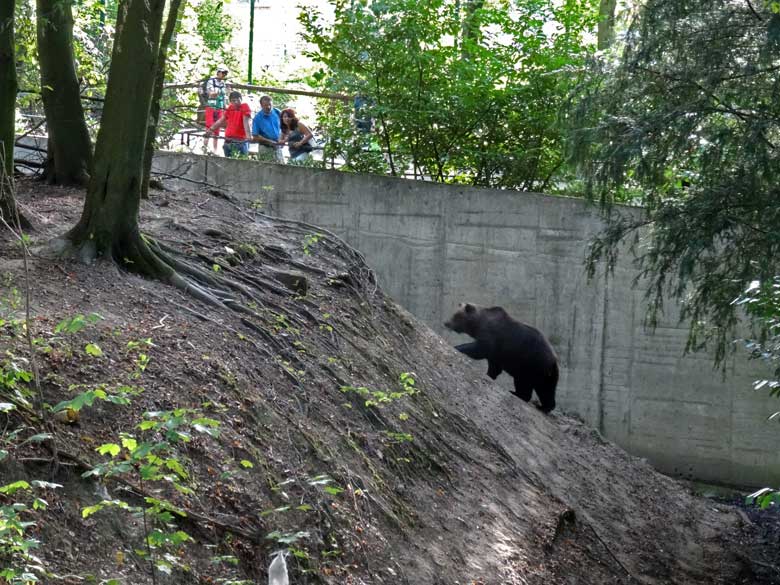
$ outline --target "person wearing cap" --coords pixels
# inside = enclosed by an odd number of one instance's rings
[[[225,65],[219,65],[216,70],[215,77],[210,78],[206,83],[205,90],[207,100],[207,104],[205,108],[205,119],[206,129],[210,128],[221,118],[226,106],[226,95],[227,85],[226,80],[229,70]],[[213,143],[213,150],[217,149],[217,137],[215,136]]]

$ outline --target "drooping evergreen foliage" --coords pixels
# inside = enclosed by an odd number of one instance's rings
[[[638,12],[627,32],[624,50],[615,64],[603,64],[580,90],[573,120],[572,152],[583,170],[589,195],[605,203],[628,202],[645,206],[640,214],[612,208],[609,228],[595,243],[591,252],[591,263],[605,257],[612,262],[622,242],[635,242],[642,277],[648,280],[652,323],[657,316],[664,291],[683,301],[683,317],[691,319],[689,348],[696,348],[710,340],[715,341],[718,359],[724,357],[740,312],[735,301],[749,286],[771,287],[780,270],[780,121],[780,6],[777,2],[716,0],[649,0]],[[773,333],[771,321],[756,319],[759,336]]]
[[[583,0],[554,3],[540,0],[492,1],[332,0],[335,15],[331,25],[317,14],[306,12],[301,14],[306,39],[315,45],[312,55],[324,67],[316,77],[325,89],[360,97],[361,107],[356,118],[374,121],[370,132],[352,125],[348,109],[332,112],[325,122],[331,155],[345,158],[349,169],[378,171],[442,181],[531,190],[549,190],[562,164],[562,135],[557,119],[575,78],[572,73],[595,48],[586,38],[597,25],[598,1]]]

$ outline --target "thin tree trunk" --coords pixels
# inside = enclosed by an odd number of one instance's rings
[[[397,176],[393,154],[392,144],[383,111],[380,108],[379,118],[381,126],[381,136],[384,138],[387,151],[389,167],[390,165],[391,176]],[[380,88],[379,73],[375,71],[375,80],[377,105],[381,107],[381,93]]]
[[[0,85],[0,161],[0,215],[7,224],[18,227],[17,218],[21,221],[23,227],[28,227],[28,222],[17,215],[17,209],[14,196],[13,181],[13,154],[15,134],[15,113],[17,86],[15,59],[14,16],[15,0],[3,0],[0,4],[0,77],[3,81]]]
[[[484,0],[467,0],[465,7],[465,14],[462,22],[461,39],[461,55],[464,60],[470,59],[469,42],[478,42],[481,37],[481,31],[475,14],[484,7]]]
[[[615,17],[615,13],[617,0],[600,0],[599,11],[599,19],[597,33],[597,49],[603,50],[609,47],[612,43],[614,39]]]
[[[160,116],[160,104],[166,72],[167,56],[167,51],[174,33],[176,24],[182,4],[182,0],[171,0],[165,28],[163,32],[158,55],[157,67],[148,126],[144,159],[142,190],[141,198],[148,198],[149,181],[151,174],[151,168],[157,134],[157,128]]]
[[[87,185],[92,159],[92,148],[80,98],[79,86],[76,74],[73,47],[73,33],[72,0],[37,0],[37,38],[41,77],[41,89],[49,137],[47,162],[45,175],[49,183]]]
[[[143,177],[143,160],[158,52],[164,0],[126,0],[120,5],[105,104],[98,136],[94,166],[81,219],[66,236],[79,251],[81,258],[88,261],[100,256],[109,256],[130,270],[166,280],[170,278],[174,271],[152,252],[140,235],[138,217]]]

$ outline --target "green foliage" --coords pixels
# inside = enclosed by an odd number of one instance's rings
[[[343,393],[353,393],[365,399],[365,407],[379,407],[390,404],[405,397],[414,395],[418,392],[415,388],[415,380],[412,373],[402,373],[399,378],[401,389],[394,391],[372,391],[365,387],[343,386],[339,389]]]
[[[77,75],[85,87],[90,89],[88,94],[101,97],[105,95],[106,83],[106,77],[105,72],[109,70],[119,0],[82,0],[72,3],[74,20],[74,52],[77,70]]]
[[[584,35],[595,26],[598,1],[552,3],[540,0],[459,2],[454,0],[419,2],[412,0],[330,0],[335,14],[332,25],[314,11],[303,12],[299,18],[305,29],[305,38],[316,46],[310,55],[324,67],[311,78],[323,88],[361,97],[365,102],[357,116],[374,122],[373,132],[359,132],[349,115],[353,104],[345,104],[322,112],[327,140],[324,158],[344,158],[347,169],[368,172],[384,172],[432,180],[534,190],[548,189],[562,164],[562,137],[556,118],[574,79],[572,72],[592,50]]]
[[[651,0],[641,7],[627,33],[620,60],[600,62],[582,86],[573,112],[571,151],[580,164],[588,194],[608,205],[621,201],[642,204],[644,213],[612,207],[607,230],[595,240],[590,253],[591,272],[600,258],[612,266],[622,244],[632,244],[650,302],[649,324],[656,324],[667,293],[683,302],[681,317],[691,322],[688,349],[698,349],[714,341],[716,360],[722,360],[733,338],[741,306],[735,302],[753,281],[770,284],[780,273],[780,194],[776,178],[780,170],[777,140],[780,133],[780,103],[777,99],[776,61],[780,47],[780,20],[765,2]],[[758,340],[770,334],[772,322],[756,318]]]
[[[231,35],[235,24],[229,16],[223,11],[223,0],[203,0],[200,4],[196,6],[197,22],[196,29],[203,41],[204,46],[212,51],[216,51],[230,41]]]
[[[144,419],[136,426],[141,432],[140,438],[124,432],[119,434],[119,443],[104,443],[96,449],[99,454],[108,455],[109,459],[84,473],[83,477],[113,477],[119,475],[135,476],[141,483],[149,482],[172,487],[182,494],[190,494],[194,491],[186,484],[191,480],[185,464],[180,458],[176,449],[179,444],[191,441],[193,431],[214,437],[218,436],[219,421],[201,416],[191,409],[176,409],[169,411],[145,412]],[[146,533],[146,551],[135,551],[142,556],[148,555],[156,570],[169,574],[177,567],[183,568],[175,551],[192,539],[188,534],[178,529],[175,522],[176,518],[187,516],[183,510],[166,500],[150,496],[144,496],[144,506],[133,506],[123,500],[104,500],[82,509],[82,516],[86,518],[106,508],[119,508],[143,517],[145,526],[148,519],[152,524]]]
[[[73,17],[73,48],[75,59],[76,73],[85,96],[99,99],[105,96],[106,76],[110,62],[118,0],[81,0],[77,2],[69,1],[61,3],[61,9],[71,10]],[[19,106],[25,116],[17,126],[20,131],[30,130],[36,125],[43,113],[39,93],[41,85],[36,38],[36,4],[34,0],[16,0],[15,29],[17,71],[20,91],[35,93],[20,93]],[[101,110],[93,104],[85,109],[89,127],[96,127]]]
[[[17,66],[17,78],[19,90],[23,92],[38,91],[40,87],[40,78],[38,62],[35,17],[35,2],[31,0],[16,0],[15,7],[14,27],[15,55]],[[19,108],[24,115],[34,116],[42,113],[42,109],[36,109],[34,105],[39,105],[37,96],[24,93],[19,96]],[[18,120],[17,130],[26,130],[38,120],[32,117]]]
[[[100,386],[83,391],[70,400],[60,402],[52,408],[53,413],[68,410],[79,411],[86,407],[91,407],[96,399],[120,405],[126,405],[130,403],[130,397],[138,394],[141,390],[133,386],[121,385],[114,388],[110,388],[106,385],[100,385]],[[70,385],[69,390],[78,390],[85,387],[84,385]]]
[[[0,487],[0,494],[5,495],[4,504],[0,506],[0,556],[4,565],[0,571],[0,578],[9,585],[29,585],[40,582],[46,572],[42,561],[30,552],[41,544],[30,535],[37,523],[31,519],[37,511],[45,511],[47,507],[46,501],[34,495],[35,490],[60,488],[61,485],[37,480],[30,483],[20,480]]]
[[[415,388],[416,382],[413,374],[409,372],[400,373],[399,380],[400,389],[393,391],[373,391],[365,387],[343,386],[339,390],[346,394],[355,394],[364,400],[364,407],[380,409],[387,407],[394,403],[413,396],[420,392]],[[389,429],[380,431],[385,438],[387,444],[395,445],[410,443],[414,440],[410,433]],[[398,420],[404,422],[409,419],[409,415],[402,411],[398,416]],[[344,405],[351,408],[352,404],[348,403]]]
[[[86,316],[79,314],[71,318],[67,318],[63,320],[55,327],[54,332],[57,333],[73,334],[77,333],[89,325],[93,324],[102,319],[100,315],[92,312],[90,315]]]
[[[302,241],[302,245],[303,251],[305,255],[311,255],[311,248],[317,244],[323,236],[321,233],[315,233],[313,234],[306,234]]]
[[[771,396],[780,396],[780,276],[765,282],[753,281],[735,303],[744,308],[745,313],[755,322],[759,324],[757,328],[761,334],[757,338],[744,340],[745,347],[753,358],[762,360],[770,367],[774,378],[756,380],[753,387],[757,390],[768,390]],[[776,411],[768,418],[780,420],[780,411]]]
[[[776,491],[771,491],[758,496],[755,501],[755,504],[762,509],[767,509],[767,508],[780,505],[780,492]]]
[[[414,437],[408,433],[388,431],[384,431],[384,433],[391,441],[395,443],[399,443],[412,442]]]
[[[103,353],[99,346],[93,343],[88,343],[85,347],[85,352],[89,355],[93,357],[102,357]]]

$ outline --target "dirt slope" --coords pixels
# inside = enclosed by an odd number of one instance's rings
[[[209,308],[169,287],[125,273],[105,262],[92,267],[48,258],[41,247],[31,264],[33,332],[45,403],[54,405],[98,386],[113,396],[132,386],[126,406],[97,399],[74,420],[53,422],[54,439],[13,449],[0,469],[0,483],[41,478],[64,486],[45,493],[48,510],[25,513],[42,545],[36,553],[60,583],[100,582],[111,577],[127,584],[153,583],[143,558],[143,520],[114,506],[83,518],[82,509],[108,499],[139,505],[144,497],[166,499],[187,515],[172,515],[171,525],[188,533],[196,542],[164,545],[155,555],[171,564],[170,575],[158,574],[157,583],[264,583],[273,552],[288,545],[295,554],[287,559],[292,584],[649,584],[770,583],[750,568],[755,533],[749,519],[731,507],[694,497],[679,484],[631,457],[576,420],[557,412],[548,417],[489,383],[482,364],[470,363],[381,292],[359,255],[322,230],[292,222],[274,220],[217,193],[155,192],[141,210],[145,231],[185,258],[244,285],[244,294],[231,293],[248,311]],[[146,413],[186,409],[183,418],[206,417],[220,422],[217,438],[192,430],[192,440],[175,445],[190,493],[179,493],[166,481],[144,481],[133,471],[99,482],[80,474],[111,457],[95,451],[102,443],[120,443],[120,433],[158,440],[162,437],[136,427]],[[24,271],[18,246],[4,234],[0,242],[2,368],[29,363],[25,337],[13,322],[23,311]],[[38,246],[72,226],[80,213],[82,193],[24,181],[18,195],[36,227],[32,243]],[[73,333],[54,332],[59,321],[94,312],[103,318]],[[23,423],[42,431],[38,414],[8,416],[8,430]],[[289,273],[304,275],[309,289],[293,291]],[[90,355],[84,350],[89,343],[99,346],[102,356]]]

